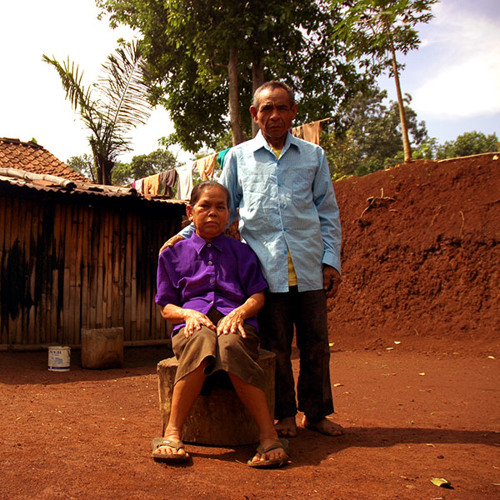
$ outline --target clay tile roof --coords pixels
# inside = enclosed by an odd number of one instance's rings
[[[37,174],[51,175],[61,177],[69,180],[83,182],[91,182],[82,175],[58,159],[43,147],[33,142],[23,142],[18,139],[0,138],[0,168],[11,168],[18,169]]]

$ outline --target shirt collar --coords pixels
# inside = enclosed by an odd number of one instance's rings
[[[199,255],[206,245],[210,243],[212,247],[216,248],[218,251],[222,252],[224,244],[224,235],[222,234],[217,237],[210,242],[207,242],[202,238],[195,233],[191,236],[191,242],[194,248]]]
[[[260,129],[253,141],[253,152],[263,148],[274,154],[274,150],[264,137]],[[290,146],[297,148],[299,147],[297,139],[288,131],[286,140],[284,145],[281,151],[281,156],[288,150]]]

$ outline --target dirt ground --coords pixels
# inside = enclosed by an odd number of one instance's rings
[[[189,445],[194,462],[186,467],[157,464],[150,457],[150,442],[161,431],[156,372],[156,362],[170,355],[166,347],[126,348],[124,368],[98,371],[81,369],[79,350],[72,351],[70,372],[56,373],[47,371],[47,352],[0,352],[0,499],[126,499],[173,498],[242,499],[272,498],[351,499],[500,499],[500,427],[499,254],[500,205],[499,161],[494,154],[447,162],[418,162],[335,184],[343,226],[343,283],[338,297],[329,303],[332,381],[337,421],[345,427],[345,436],[330,439],[299,427],[298,437],[290,440],[291,465],[279,470],[252,470],[245,465],[255,447],[218,448]],[[433,485],[433,478],[446,478],[452,488]],[[299,363],[295,351],[293,362],[296,371]]]

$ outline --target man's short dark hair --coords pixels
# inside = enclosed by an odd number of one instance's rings
[[[295,104],[295,95],[293,89],[289,85],[284,82],[274,80],[263,83],[254,93],[253,98],[252,105],[257,109],[259,109],[259,99],[260,95],[264,90],[280,88],[284,90],[288,93],[290,102],[290,107],[293,107]]]

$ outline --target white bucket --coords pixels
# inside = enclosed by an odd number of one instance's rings
[[[64,346],[53,346],[48,349],[48,371],[63,372],[70,370],[70,354],[71,350],[70,347]]]

